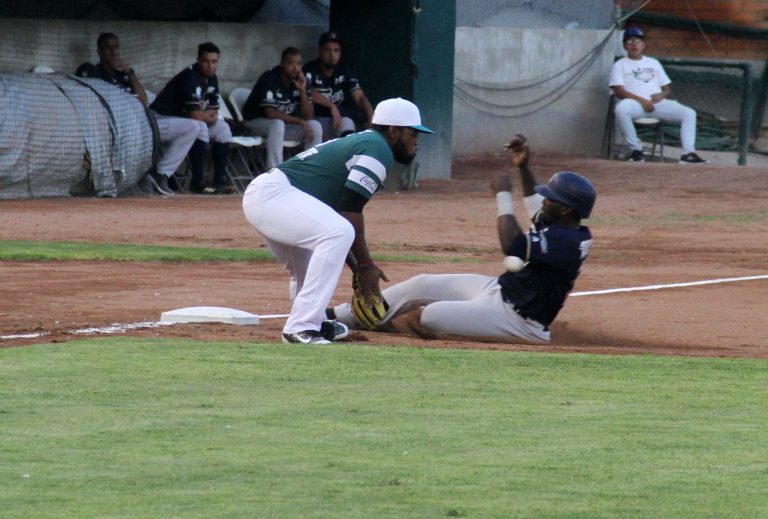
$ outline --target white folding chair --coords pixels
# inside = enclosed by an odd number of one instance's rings
[[[262,168],[255,166],[253,157],[250,154],[250,150],[262,144],[262,138],[253,136],[233,136],[230,147],[234,154],[238,159],[238,166],[228,156],[227,163],[227,175],[234,186],[239,192],[243,192],[252,179],[260,173]],[[219,119],[226,121],[232,121],[236,120],[230,111],[223,97],[219,94]]]
[[[230,93],[229,100],[237,121],[243,122],[242,111],[244,105],[251,92],[251,89],[240,87],[235,89]],[[283,153],[286,158],[295,154],[301,145],[301,141],[291,140],[284,140],[283,145],[287,153]]]

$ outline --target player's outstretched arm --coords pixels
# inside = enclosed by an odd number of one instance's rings
[[[507,173],[500,173],[491,183],[491,190],[495,194],[497,207],[497,227],[501,249],[505,255],[512,255],[512,246],[516,238],[522,231],[514,214],[512,193],[513,187],[511,174]]]

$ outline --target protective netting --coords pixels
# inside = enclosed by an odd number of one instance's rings
[[[117,87],[99,79],[74,77],[58,74],[0,73],[0,102],[7,108],[0,129],[0,199],[96,195],[103,197],[114,197],[134,190],[139,181],[151,167],[156,143],[154,125],[143,106],[136,98]]]
[[[30,72],[36,67],[43,67],[61,74],[74,74],[80,64],[87,62],[95,64],[99,61],[95,45],[100,32],[114,32],[119,36],[121,57],[137,72],[145,89],[157,92],[164,86],[166,80],[176,74],[178,66],[174,59],[178,52],[178,40],[171,25],[159,24],[150,30],[145,26],[128,23],[107,23],[103,25],[83,24],[83,30],[75,31],[63,20],[51,20],[42,32],[37,20],[4,20],[0,39],[4,52],[0,53],[0,72]],[[149,78],[167,78],[150,82]]]

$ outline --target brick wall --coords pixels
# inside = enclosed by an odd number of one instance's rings
[[[639,26],[646,32],[647,54],[651,56],[708,59],[718,59],[763,61],[768,60],[768,39],[745,36],[740,37],[718,34],[706,31],[706,38],[696,29],[679,29],[667,27],[656,27],[630,21],[629,25]],[[677,17],[689,20],[697,19],[701,22],[718,22],[768,31],[768,0],[739,1],[735,0],[687,0],[688,8],[684,0],[652,0],[643,8],[643,12]]]
[[[652,0],[644,7],[643,11],[691,19],[691,11],[694,12],[699,21],[705,21],[720,22],[747,26],[755,28],[768,28],[768,0],[687,0]]]

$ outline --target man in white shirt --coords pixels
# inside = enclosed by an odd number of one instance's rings
[[[684,150],[679,163],[699,164],[708,162],[698,156],[695,151],[696,127],[696,113],[693,109],[668,98],[671,93],[670,80],[659,61],[643,55],[645,45],[643,32],[638,27],[630,27],[625,32],[623,37],[624,47],[629,55],[614,62],[610,77],[610,85],[614,94],[619,100],[615,107],[615,115],[617,123],[628,145],[633,150],[626,160],[634,162],[644,162],[642,147],[632,120],[648,115],[666,122],[681,123],[681,143]]]

